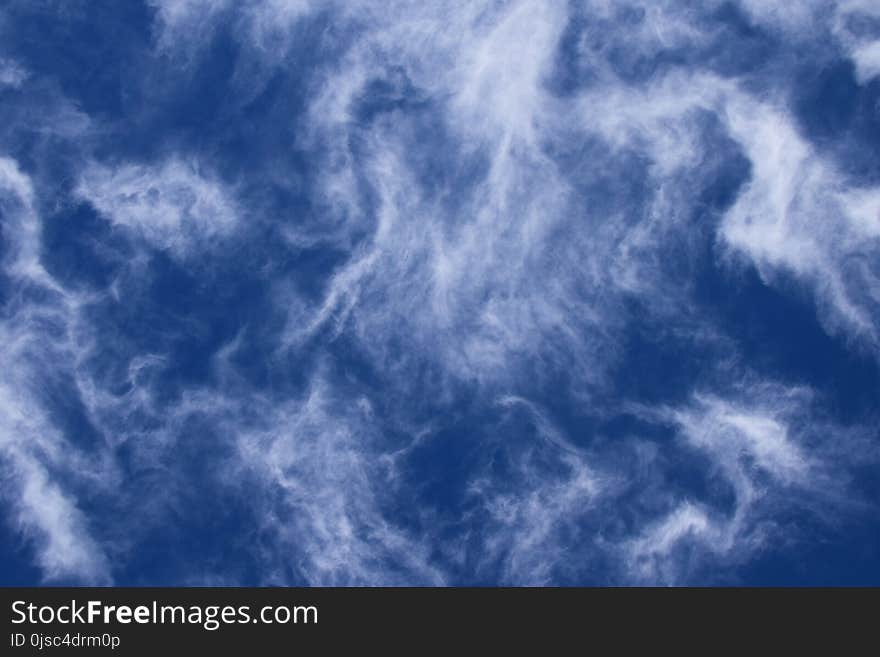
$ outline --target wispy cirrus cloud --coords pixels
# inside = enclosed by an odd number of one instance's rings
[[[90,464],[87,456],[69,445],[64,434],[55,425],[50,414],[40,403],[45,373],[56,376],[58,366],[70,357],[64,335],[67,312],[76,302],[57,285],[40,263],[40,228],[32,182],[13,159],[1,158],[0,163],[0,203],[6,247],[3,257],[4,274],[11,277],[15,292],[5,306],[5,313],[0,326],[4,372],[0,385],[0,451],[4,467],[4,496],[13,509],[12,522],[33,540],[38,562],[47,581],[73,581],[104,585],[112,580],[111,568],[104,549],[91,534],[89,517],[78,507],[76,490],[58,483],[53,475],[60,469],[86,480],[97,478],[104,464]],[[28,301],[46,295],[48,302]]]
[[[50,87],[53,109],[22,115],[0,133],[11,156],[0,160],[3,231],[4,376],[0,380],[6,499],[48,580],[98,583],[175,578],[188,583],[425,584],[670,583],[732,581],[752,560],[800,541],[798,518],[827,528],[870,504],[849,480],[874,461],[870,411],[843,418],[832,383],[780,365],[778,344],[760,337],[792,326],[734,326],[751,308],[720,314],[723,303],[752,304],[745,280],[769,298],[809,298],[832,346],[875,359],[877,336],[876,252],[880,205],[876,181],[841,163],[807,128],[799,86],[828,61],[843,61],[852,85],[866,93],[875,73],[873,10],[869,3],[639,2],[355,2],[155,0],[145,48],[128,63],[138,71],[111,113],[85,116],[73,83]],[[25,108],[44,76],[23,57],[20,81],[0,67],[0,80]],[[174,543],[180,549],[160,567],[149,561],[149,549]],[[64,279],[72,271],[90,280],[88,287]]]
[[[125,228],[155,247],[167,250],[179,257],[184,257],[190,248],[210,243],[228,236],[238,223],[240,212],[233,197],[220,183],[200,174],[196,166],[173,159],[154,167],[131,164],[110,168],[95,163],[83,173],[76,189],[76,194],[90,203],[115,225]]]

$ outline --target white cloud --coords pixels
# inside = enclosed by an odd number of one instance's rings
[[[880,75],[880,39],[866,44],[858,46],[853,50],[852,55],[853,60],[856,66],[857,77],[860,82],[864,83]]]
[[[76,497],[54,481],[47,470],[47,465],[56,471],[70,469],[80,477],[93,480],[99,473],[86,457],[67,444],[64,436],[55,428],[45,412],[35,400],[35,382],[32,361],[35,345],[31,342],[39,336],[30,335],[32,326],[28,324],[13,326],[4,321],[0,327],[4,345],[1,351],[5,365],[4,373],[0,380],[0,457],[10,473],[3,496],[12,509],[16,527],[33,540],[38,562],[47,581],[63,580],[94,584],[108,584],[111,578],[108,560],[102,548],[90,535],[88,519],[77,507]]]
[[[672,74],[636,91],[625,87],[589,93],[583,97],[579,111],[588,117],[588,126],[617,148],[645,148],[660,179],[676,185],[675,173],[697,165],[707,153],[692,121],[696,110],[715,113],[751,163],[751,177],[723,218],[719,231],[720,241],[728,250],[745,256],[756,267],[767,284],[776,284],[780,272],[792,275],[812,288],[828,330],[845,332],[876,345],[878,337],[877,314],[878,281],[869,268],[851,266],[861,258],[869,258],[878,250],[877,231],[880,220],[880,188],[863,186],[847,179],[831,162],[823,158],[800,133],[782,98],[754,98],[736,83],[712,75]],[[696,201],[686,193],[675,197],[672,210],[662,208],[667,217],[675,218],[673,212],[690,207]]]
[[[0,157],[0,206],[4,211],[4,234],[6,241],[5,268],[16,276],[37,280],[48,285],[50,280],[40,261],[40,240],[41,228],[36,212],[33,186],[29,177],[21,171],[17,163],[10,158]]]
[[[479,479],[473,482],[469,490],[471,496],[481,501],[488,518],[477,521],[481,528],[483,553],[479,556],[483,566],[500,557],[503,564],[500,583],[510,585],[530,586],[553,585],[559,572],[577,572],[587,566],[594,553],[587,551],[579,553],[566,544],[565,532],[577,532],[576,528],[589,512],[594,511],[597,483],[594,474],[582,463],[570,458],[562,459],[568,467],[565,476],[553,477],[537,472],[515,492],[493,491],[491,481]],[[526,460],[523,465],[527,479],[529,466]]]
[[[266,531],[272,531],[277,542],[264,553],[267,577],[272,584],[289,583],[291,571],[295,580],[302,578],[310,585],[358,585],[443,584],[443,573],[428,564],[428,546],[392,523],[381,511],[381,502],[394,482],[384,479],[375,450],[376,436],[366,404],[347,408],[345,400],[335,399],[331,390],[317,378],[304,400],[272,408],[263,427],[245,428],[237,438],[240,459],[229,464],[230,470],[243,487],[257,486],[260,494],[253,496]]]
[[[42,286],[46,290],[47,306],[34,305],[13,295],[0,324],[0,353],[4,366],[0,381],[0,457],[10,475],[2,495],[11,508],[16,527],[33,540],[38,562],[46,581],[72,581],[94,584],[107,584],[112,579],[106,555],[90,534],[88,520],[78,508],[75,494],[53,481],[46,467],[72,470],[82,479],[100,478],[103,464],[90,464],[89,459],[67,445],[64,437],[54,426],[47,413],[36,400],[40,386],[37,372],[49,363],[55,372],[67,357],[64,342],[47,338],[65,322],[67,312],[75,302],[53,281],[40,262],[40,223],[36,213],[33,183],[13,159],[0,158],[0,200],[7,251],[3,264],[12,286]]]
[[[188,53],[199,46],[211,33],[215,16],[230,6],[229,0],[149,0],[149,4],[156,9],[156,36],[158,49],[167,53],[182,51]]]
[[[788,487],[806,499],[815,493],[826,466],[807,443],[816,437],[796,417],[811,415],[807,392],[760,383],[753,394],[700,393],[687,405],[659,413],[680,437],[673,449],[700,454],[733,492],[732,510],[707,499],[689,499],[666,480],[662,453],[647,466],[658,471],[627,488],[601,454],[579,451],[538,406],[513,394],[517,381],[541,376],[554,367],[570,372],[577,392],[601,386],[616,357],[627,302],[634,298],[653,311],[691,313],[686,285],[666,274],[665,260],[690,257],[699,190],[716,145],[705,140],[709,116],[751,162],[751,176],[716,227],[720,249],[753,265],[771,286],[788,274],[812,288],[829,328],[876,340],[874,315],[880,290],[869,266],[853,267],[852,262],[873,249],[880,225],[880,192],[853,184],[800,135],[782,89],[757,96],[745,82],[668,67],[638,86],[618,77],[616,56],[634,64],[674,49],[708,47],[720,34],[700,12],[675,3],[586,2],[582,8],[593,21],[575,51],[596,78],[570,98],[548,90],[570,7],[533,3],[400,3],[353,2],[338,7],[336,26],[352,30],[337,61],[319,70],[307,119],[297,126],[299,142],[314,151],[325,223],[291,232],[295,244],[331,243],[348,252],[348,261],[332,274],[318,304],[278,296],[290,309],[287,341],[296,350],[315,336],[354,335],[395,389],[407,390],[424,362],[458,382],[483,384],[506,409],[524,408],[544,444],[516,455],[521,488],[511,492],[490,476],[478,477],[468,489],[488,519],[479,563],[499,560],[509,582],[548,582],[566,556],[560,534],[622,505],[635,518],[615,535],[583,541],[583,560],[617,549],[628,576],[641,581],[678,581],[690,573],[678,557],[690,547],[723,563],[737,563],[774,537],[773,518]],[[370,550],[389,556],[411,549],[420,557],[406,566],[419,578],[430,579],[421,545],[381,519],[374,477],[354,427],[366,423],[354,413],[330,413],[339,401],[318,385],[307,399],[278,408],[269,427],[247,431],[240,444],[244,461],[279,487],[285,501],[268,514],[280,540],[303,551],[300,569],[312,583],[372,582],[384,577]],[[263,3],[248,6],[238,34],[276,64],[290,25],[315,7]],[[795,41],[809,39],[825,3],[746,3],[741,4],[752,20]],[[411,96],[431,107],[436,135],[413,113],[389,106],[365,121],[357,114],[376,80],[385,82],[391,102]],[[863,81],[872,74],[873,46],[837,33]],[[427,182],[421,167],[442,148],[441,175]],[[642,20],[622,28],[614,21],[623,9],[643,10]],[[645,177],[645,199],[613,186]],[[583,151],[564,166],[554,157],[574,144]],[[623,502],[624,490],[636,496],[648,511]],[[712,332],[695,320],[692,340]],[[554,473],[541,466],[544,457],[557,465]]]
[[[859,83],[865,84],[880,74],[880,35],[876,31],[863,34],[853,30],[848,25],[855,20],[866,19],[880,22],[880,7],[870,0],[843,0],[836,5],[832,25],[833,33],[849,54],[855,67],[856,77]]]
[[[28,72],[14,61],[6,59],[0,58],[0,87],[4,86],[14,88],[19,88],[29,76]]]
[[[235,22],[234,33],[273,65],[284,62],[298,21],[316,9],[333,7],[336,28],[347,31],[336,60],[315,69],[309,110],[295,127],[321,191],[319,221],[285,230],[291,249],[331,245],[349,256],[328,278],[321,300],[312,304],[278,281],[277,304],[289,311],[288,347],[299,350],[309,339],[354,336],[393,390],[442,404],[432,382],[464,384],[472,395],[511,416],[522,413],[536,440],[499,447],[510,467],[511,481],[482,470],[468,484],[468,500],[477,507],[461,523],[477,522],[468,547],[439,545],[451,561],[499,569],[509,583],[552,583],[562,569],[582,574],[593,558],[620,562],[627,578],[652,582],[685,581],[691,571],[680,555],[690,549],[721,564],[738,562],[774,538],[775,514],[791,489],[808,501],[826,485],[831,451],[815,450],[818,432],[840,437],[840,427],[816,421],[808,392],[759,382],[746,392],[703,391],[681,406],[643,411],[650,421],[670,426],[678,439],[661,447],[631,435],[636,463],[614,461],[602,436],[569,437],[542,407],[518,389],[551,381],[555,369],[573,379],[563,392],[583,402],[585,415],[611,413],[599,396],[618,355],[631,300],[652,312],[694,313],[686,283],[667,273],[667,260],[692,258],[698,195],[715,147],[702,131],[711,116],[751,161],[751,177],[717,225],[718,244],[754,266],[771,286],[785,272],[812,288],[830,327],[876,341],[880,283],[870,264],[880,236],[880,190],[853,184],[801,136],[781,91],[757,97],[747,85],[711,74],[660,71],[650,82],[634,86],[616,74],[613,56],[653,58],[671,48],[702,48],[716,37],[702,15],[675,2],[585,2],[583,8],[597,22],[576,45],[577,56],[597,74],[585,89],[563,98],[548,88],[571,5],[530,2],[250,2],[239,6],[224,0],[157,0],[157,46],[163,53],[200,47],[221,15]],[[40,225],[33,183],[14,161],[0,157],[0,196],[9,243],[4,267],[22,285],[41,285],[49,298],[21,301],[0,327],[6,371],[0,381],[0,448],[15,477],[10,499],[25,532],[35,540],[46,578],[109,582],[110,560],[138,541],[114,543],[108,521],[85,514],[77,486],[87,479],[106,503],[120,481],[113,450],[122,444],[162,482],[134,532],[161,525],[166,510],[187,517],[176,494],[188,485],[174,451],[192,420],[217,429],[219,446],[236,448],[213,485],[248,496],[262,529],[258,550],[267,583],[354,584],[445,583],[450,575],[432,561],[440,530],[429,524],[414,530],[394,523],[389,507],[410,500],[397,475],[407,449],[389,454],[385,422],[405,424],[406,402],[391,402],[390,419],[377,417],[367,399],[317,373],[304,397],[263,398],[230,374],[237,341],[216,358],[228,390],[190,388],[164,407],[156,400],[156,381],[169,355],[128,351],[114,359],[113,373],[99,373],[92,360],[113,336],[90,319],[97,303],[128,303],[123,291],[75,295],[48,275],[40,262]],[[227,240],[243,224],[235,192],[191,161],[172,156],[159,164],[87,164],[75,192],[122,232],[182,259]],[[97,448],[80,451],[55,423],[37,394],[42,382],[68,375],[97,434]],[[667,472],[680,452],[701,457],[700,466],[733,492],[730,509],[708,495],[684,494]],[[754,19],[804,36],[817,13],[810,2],[783,13],[781,4],[744,3]],[[875,73],[874,43],[839,35],[863,82]],[[389,89],[386,108],[363,121],[358,114],[377,79]],[[643,20],[625,27],[612,25],[620,10],[644,9]],[[692,343],[713,332],[697,319],[681,328]],[[432,439],[432,427],[405,427],[419,445]],[[430,109],[431,118],[398,107],[409,98]],[[139,490],[129,490],[114,512],[130,512]],[[220,581],[209,570],[193,580]]]
[[[219,22],[224,16],[233,21],[240,36],[250,44],[258,49],[266,60],[275,63],[284,58],[292,28],[300,18],[306,16],[317,7],[329,6],[333,3],[328,0],[248,0],[244,2],[233,2],[229,0],[148,0],[156,10],[155,31],[157,49],[164,54],[176,57],[182,56],[187,63],[210,38]]]
[[[502,584],[523,585],[552,585],[562,572],[580,572],[595,556],[595,544],[586,550],[574,548],[570,541],[578,534],[580,525],[593,514],[602,512],[603,504],[608,502],[608,477],[591,466],[588,454],[573,444],[569,438],[538,405],[522,397],[506,396],[497,400],[498,407],[504,410],[511,426],[519,425],[524,417],[534,432],[534,437],[521,442],[510,437],[487,441],[499,450],[488,463],[504,462],[503,476],[488,467],[486,472],[478,473],[468,486],[468,497],[479,505],[480,513],[467,520],[480,529],[475,539],[480,548],[476,556],[478,574],[501,563],[500,580]],[[505,422],[497,431],[504,433]]]
[[[774,268],[791,273],[812,285],[826,321],[831,329],[842,329],[876,344],[878,338],[877,305],[860,293],[865,290],[875,297],[880,290],[877,280],[866,270],[860,275],[848,266],[855,258],[876,253],[880,246],[874,233],[880,213],[880,194],[877,189],[862,188],[850,183],[828,162],[824,161],[798,133],[784,111],[752,103],[737,103],[728,112],[732,134],[743,146],[753,166],[752,178],[725,218],[721,233],[727,244],[749,256],[768,282],[773,282]]]
[[[283,43],[289,36],[290,30],[298,21],[323,3],[312,0],[266,0],[262,2],[254,3],[245,9],[250,37],[255,44],[264,51],[264,56],[280,58],[279,50],[283,51]]]
[[[20,497],[12,503],[16,505],[16,523],[23,532],[33,538],[37,554],[37,565],[41,568],[46,582],[69,581],[93,585],[107,585],[112,583],[110,564],[102,548],[89,534],[87,517],[76,507],[75,502],[53,483],[49,475],[35,460],[20,456],[13,466],[20,481]]]
[[[825,10],[834,3],[827,0],[799,0],[795,2],[790,2],[767,0],[741,0],[741,4],[751,18],[757,23],[786,31],[789,37],[798,34],[802,34],[815,24]]]
[[[228,190],[219,182],[202,174],[196,166],[176,159],[171,159],[157,166],[127,164],[114,167],[92,164],[84,172],[75,191],[114,224],[124,227],[155,247],[167,250],[179,257],[185,257],[191,249],[201,250],[210,245],[212,241],[228,236],[239,222],[239,208]]]
[[[456,377],[492,382],[517,367],[517,362],[553,347],[554,341],[576,341],[581,330],[583,345],[573,350],[586,380],[593,376],[585,360],[601,339],[583,328],[597,319],[591,301],[580,301],[578,292],[597,287],[605,248],[586,230],[565,244],[550,244],[574,220],[569,184],[555,171],[556,165],[542,149],[555,104],[543,85],[566,17],[561,10],[522,1],[508,7],[427,6],[404,3],[388,14],[366,15],[377,22],[353,45],[342,66],[330,73],[311,109],[312,124],[304,131],[315,146],[331,153],[323,179],[329,207],[337,209],[353,231],[370,224],[362,205],[361,179],[375,191],[378,204],[374,235],[353,250],[349,264],[334,275],[320,310],[310,319],[300,309],[290,318],[294,343],[332,320],[336,331],[349,323],[380,360],[387,354],[384,343],[375,339],[402,331],[418,351],[431,353]],[[363,135],[361,153],[351,153],[349,132],[360,130],[350,116],[370,80],[390,78],[407,79],[430,102],[436,102],[449,137],[445,147],[458,154],[448,165],[453,169],[474,166],[485,156],[487,169],[470,180],[465,190],[442,189],[435,193],[425,191],[411,160],[421,129],[396,112],[380,118]]]
[[[760,549],[780,540],[786,540],[786,530],[776,526],[775,519],[780,510],[799,508],[821,518],[822,497],[830,501],[839,495],[828,474],[835,466],[822,446],[832,434],[842,442],[835,447],[842,453],[846,453],[845,432],[818,419],[812,409],[813,393],[807,389],[745,379],[738,388],[723,396],[697,393],[690,404],[677,408],[644,411],[644,417],[671,423],[684,445],[696,450],[708,459],[711,470],[704,474],[711,480],[720,475],[733,492],[732,506],[718,505],[709,498],[702,500],[697,496],[669,498],[667,512],[645,526],[638,535],[623,542],[630,575],[636,581],[675,583],[686,581],[705,563],[708,556],[717,563],[742,563]]]
[[[760,393],[752,392],[760,402],[744,405],[714,397],[696,396],[694,408],[676,412],[673,416],[689,442],[696,447],[706,450],[732,480],[743,486],[740,491],[743,498],[751,497],[748,471],[749,465],[743,462],[744,458],[783,483],[803,482],[809,473],[809,461],[791,437],[785,416],[802,407],[807,391],[778,389],[765,385],[758,387]]]
[[[686,501],[677,506],[666,516],[646,528],[641,535],[627,543],[625,553],[630,561],[629,569],[632,580],[656,583],[675,583],[680,581],[682,568],[674,556],[684,542],[695,542],[701,547],[707,547],[716,552],[725,552],[732,547],[734,537],[730,530],[730,526],[713,521],[701,507]]]

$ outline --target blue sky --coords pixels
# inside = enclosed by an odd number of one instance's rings
[[[205,0],[9,0],[0,7],[0,574],[3,584],[233,585],[627,585],[880,584],[878,395],[880,380],[880,7],[871,0],[612,1]]]

